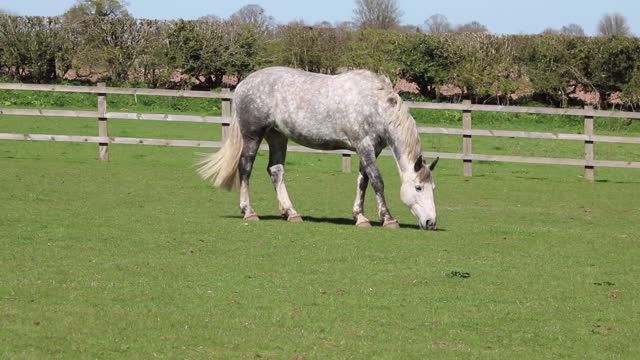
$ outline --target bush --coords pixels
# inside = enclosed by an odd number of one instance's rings
[[[257,26],[250,23],[208,17],[193,21],[180,20],[172,21],[137,20],[128,16],[63,18],[23,17],[0,15],[0,75],[19,81],[49,82],[58,81],[71,69],[92,75],[91,79],[107,80],[111,84],[157,87],[177,86],[173,74],[183,75],[177,85],[183,87],[200,86],[208,89],[220,87],[225,74],[241,78],[264,66],[279,65],[301,68],[310,71],[330,74],[352,68],[364,68],[387,75],[393,80],[401,78],[414,82],[419,86],[421,95],[430,98],[442,98],[440,87],[451,84],[461,90],[452,100],[457,101],[463,97],[478,102],[509,104],[514,93],[521,99],[565,107],[571,105],[571,95],[582,89],[599,93],[598,106],[605,108],[613,95],[619,93],[626,107],[635,108],[640,102],[640,44],[639,38],[617,36],[596,38],[555,34],[528,36],[498,36],[482,33],[428,35],[400,30],[355,30],[344,27],[312,26],[296,22],[274,28]]]
[[[279,65],[299,68],[314,72],[331,74],[336,72],[344,63],[344,55],[347,41],[343,30],[330,28],[308,26],[299,21],[278,27],[267,48],[270,65]]]
[[[60,54],[62,48],[61,44],[66,39],[62,39],[61,24],[58,18],[32,17],[21,17],[5,15],[0,15],[0,65],[4,68],[5,72],[19,81],[28,81],[43,82],[55,80],[57,76],[56,69],[56,56]]]
[[[640,61],[640,39],[620,36],[614,36],[610,37],[604,37],[588,38],[586,50],[579,55],[580,59],[580,69],[583,76],[581,83],[586,87],[594,90],[598,93],[600,102],[598,105],[602,108],[606,108],[610,95],[615,92],[621,91],[626,88],[628,93],[634,88],[633,77]]]

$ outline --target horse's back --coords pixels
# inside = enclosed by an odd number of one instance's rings
[[[371,133],[377,121],[372,120],[380,117],[382,97],[392,90],[390,80],[367,71],[357,70],[338,75],[328,75],[312,73],[283,67],[273,67],[257,71],[246,78],[238,85],[235,94],[237,117],[241,128],[258,131],[272,128],[301,144],[318,149],[353,149],[353,142]]]

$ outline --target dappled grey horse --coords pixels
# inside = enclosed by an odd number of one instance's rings
[[[401,99],[394,91],[388,78],[363,70],[350,71],[339,75],[322,75],[281,67],[274,67],[256,71],[238,85],[234,95],[235,106],[227,140],[219,151],[204,158],[200,163],[199,173],[205,179],[211,180],[215,186],[228,190],[240,187],[240,207],[246,221],[259,219],[251,205],[249,194],[249,181],[254,161],[262,139],[266,139],[269,146],[268,172],[273,182],[282,216],[293,222],[303,220],[293,207],[284,182],[284,167],[288,139],[313,149],[328,150],[346,149],[354,151],[361,157],[353,214],[356,225],[363,227],[371,226],[364,214],[364,195],[369,182],[375,191],[379,217],[385,227],[396,228],[400,225],[391,215],[385,201],[384,184],[375,160],[385,146],[389,146],[393,152],[401,178],[401,200],[410,208],[422,229],[436,229],[436,212],[433,193],[435,187],[432,174],[438,159],[427,165],[423,161],[420,141],[414,121]]]

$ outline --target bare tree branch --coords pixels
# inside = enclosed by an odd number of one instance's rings
[[[396,0],[355,0],[356,6],[354,10],[354,22],[361,28],[389,29],[396,28],[400,25],[400,20],[402,13],[397,4]]]
[[[612,35],[630,36],[631,32],[626,18],[622,15],[618,13],[613,14],[607,14],[603,16],[598,25],[598,35],[603,36],[614,36]]]
[[[452,28],[451,24],[448,20],[447,17],[441,14],[434,14],[425,21],[425,32],[432,34],[440,34],[452,32]]]

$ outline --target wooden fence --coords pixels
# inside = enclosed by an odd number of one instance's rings
[[[481,105],[473,105],[468,101],[459,104],[406,102],[410,108],[449,110],[458,110],[463,112],[462,128],[417,127],[420,133],[437,134],[462,135],[462,153],[424,152],[424,156],[461,160],[463,164],[463,172],[465,176],[472,176],[472,161],[486,161],[566,165],[584,167],[584,178],[594,181],[594,167],[636,168],[640,169],[640,162],[595,160],[594,149],[594,142],[611,143],[640,144],[640,137],[602,136],[594,135],[593,123],[594,117],[640,120],[640,113],[599,111],[589,107],[582,109],[566,109]],[[77,111],[34,109],[0,109],[0,115],[23,115],[32,116],[93,118],[98,120],[98,135],[93,136],[0,133],[0,140],[20,140],[98,143],[100,161],[109,161],[109,144],[131,144],[219,148],[226,137],[231,118],[232,104],[232,93],[228,91],[216,92],[145,89],[112,88],[100,83],[97,87],[20,84],[0,84],[0,90],[18,90],[91,93],[97,95],[97,111]],[[209,98],[219,98],[222,102],[222,117],[206,116],[109,112],[107,106],[107,94],[117,94]],[[108,119],[171,121],[210,123],[218,123],[222,125],[222,141],[173,140],[123,137],[109,137],[108,132]],[[475,154],[472,150],[472,141],[475,136],[563,140],[584,142],[584,159],[508,156]],[[474,111],[518,113],[576,116],[584,118],[584,134],[575,134],[472,129],[472,115]],[[319,151],[300,146],[289,146],[289,151],[302,152],[341,154],[343,172],[351,172],[351,157],[354,153],[346,150],[330,151]],[[391,156],[391,151],[384,150],[382,156]]]

